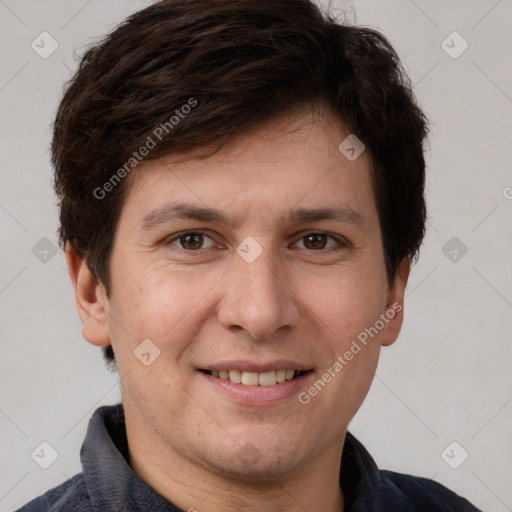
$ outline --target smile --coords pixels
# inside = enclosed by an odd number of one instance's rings
[[[273,386],[288,381],[290,381],[306,373],[305,371],[297,370],[284,370],[272,370],[259,373],[259,372],[232,370],[201,370],[205,373],[219,379],[226,380],[236,384],[241,384],[247,386]]]

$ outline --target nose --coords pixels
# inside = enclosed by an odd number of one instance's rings
[[[233,269],[226,276],[224,292],[218,308],[218,318],[220,323],[225,329],[233,331],[244,330],[255,340],[268,340],[277,333],[281,334],[296,327],[300,316],[298,299],[293,290],[293,286],[287,281],[285,272],[270,250],[266,249],[254,262],[248,263],[236,255]]]

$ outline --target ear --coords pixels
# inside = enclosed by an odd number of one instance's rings
[[[84,259],[66,243],[66,259],[69,272],[74,293],[76,307],[82,323],[82,334],[85,339],[93,345],[102,346],[111,345],[107,319],[107,309],[108,301],[104,287],[101,283],[97,284]]]
[[[409,258],[405,257],[401,262],[389,292],[385,311],[386,315],[386,319],[389,319],[383,332],[381,343],[382,346],[390,346],[397,339],[403,322],[404,310],[404,294],[410,270],[410,263]]]

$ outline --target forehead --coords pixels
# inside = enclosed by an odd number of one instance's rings
[[[155,217],[153,212],[163,210],[176,203],[194,205],[199,209],[232,212],[231,223],[248,220],[258,215],[274,221],[300,218],[299,208],[319,208],[326,205],[359,215],[367,219],[376,211],[370,157],[365,151],[352,161],[339,149],[340,145],[351,134],[338,116],[328,111],[316,112],[307,111],[284,114],[230,140],[219,148],[209,147],[189,152],[174,153],[141,163],[130,176],[129,191],[123,208],[133,221],[148,226]]]

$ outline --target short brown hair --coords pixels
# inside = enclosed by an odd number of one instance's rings
[[[51,151],[55,174],[55,188],[60,200],[60,243],[67,243],[85,259],[94,277],[103,283],[108,293],[110,284],[109,261],[116,225],[127,191],[125,176],[139,159],[151,159],[176,151],[190,150],[228,139],[293,108],[322,102],[339,114],[346,125],[367,147],[372,157],[377,206],[380,219],[388,278],[393,278],[402,259],[415,257],[424,237],[426,214],[424,194],[425,170],[423,145],[427,132],[426,117],[416,103],[410,84],[390,43],[379,32],[337,21],[307,0],[163,0],[133,14],[103,40],[86,51],[76,72],[68,84],[56,115]],[[155,128],[164,126],[154,147],[142,156],[140,149],[156,138]],[[107,359],[113,360],[112,349],[107,347]],[[184,106],[194,103],[184,116]]]

